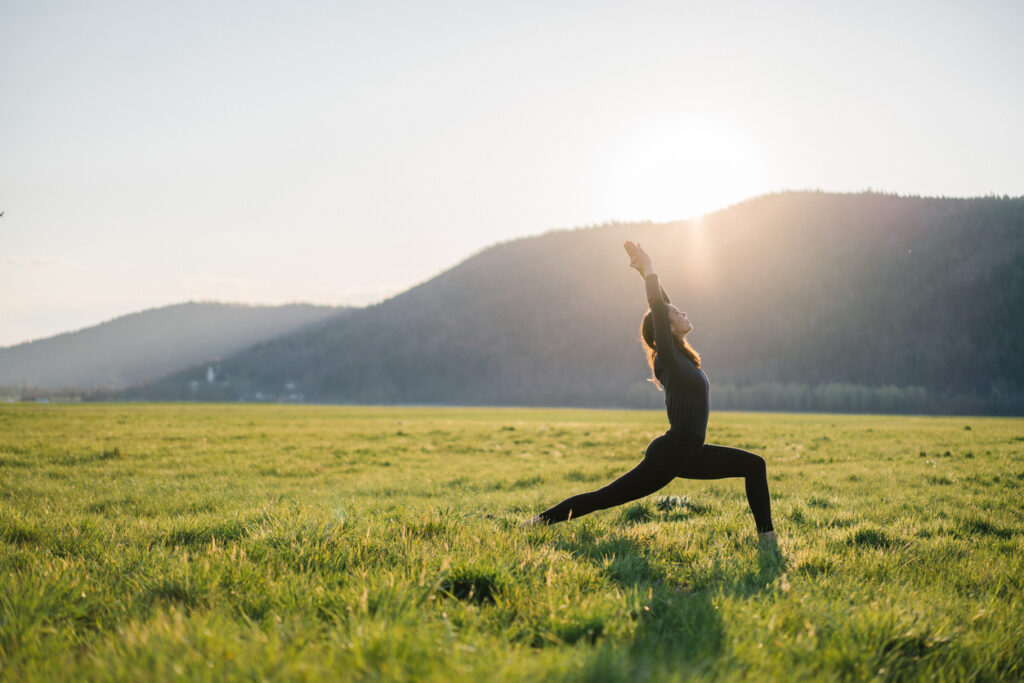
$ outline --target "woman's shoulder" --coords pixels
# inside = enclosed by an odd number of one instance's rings
[[[703,370],[689,357],[681,351],[677,349],[673,349],[674,361],[672,365],[674,370],[677,374],[692,378],[700,377],[702,381],[707,382],[707,377]]]

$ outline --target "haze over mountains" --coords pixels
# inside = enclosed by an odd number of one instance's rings
[[[357,403],[410,403],[635,406],[657,406],[661,397],[649,383],[636,332],[646,305],[640,278],[627,267],[622,240],[639,240],[652,255],[667,291],[697,326],[691,336],[712,382],[712,408],[1024,413],[1024,358],[1017,349],[1024,325],[1024,198],[933,199],[883,195],[790,192],[756,198],[697,220],[662,224],[619,224],[550,233],[496,245],[392,299],[252,346],[222,359],[223,376],[206,382],[207,367],[200,364],[118,394],[118,398],[235,400],[295,391],[309,401]]]
[[[0,387],[57,390],[76,388],[81,391],[121,388],[159,378],[172,371],[237,352],[263,340],[281,335],[345,312],[344,308],[296,304],[280,306],[256,306],[203,302],[190,302],[122,316],[102,324],[40,340],[0,349]]]

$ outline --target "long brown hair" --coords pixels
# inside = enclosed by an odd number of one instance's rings
[[[661,385],[654,374],[654,366],[657,355],[655,340],[653,318],[652,312],[648,310],[642,320],[640,330],[640,338],[645,350],[647,359],[651,372],[650,381],[661,389]],[[685,337],[681,340],[672,334],[676,348],[698,368],[700,368],[701,359],[699,354],[692,346]]]

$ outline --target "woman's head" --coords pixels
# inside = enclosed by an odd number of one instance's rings
[[[693,329],[693,325],[689,320],[686,313],[681,311],[674,304],[667,304],[667,308],[669,323],[674,337],[681,340]]]
[[[667,304],[667,309],[669,325],[674,340],[677,346],[682,349],[686,343],[685,336],[694,329],[685,312],[680,311],[674,304]],[[651,349],[655,347],[653,317],[652,312],[648,310],[642,319],[641,334],[644,343]]]
[[[700,368],[700,357],[698,353],[689,343],[686,336],[693,328],[686,315],[673,305],[669,304],[667,308],[670,328],[675,345],[696,367]],[[652,375],[651,379],[655,384],[659,384],[654,375],[654,362],[657,357],[657,353],[652,312],[648,310],[642,320],[640,334],[647,356]]]

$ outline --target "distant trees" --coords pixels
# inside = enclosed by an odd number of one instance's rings
[[[712,385],[711,400],[713,410],[763,410],[768,411],[914,414],[976,414],[1017,415],[1024,414],[1024,392],[995,388],[986,396],[955,394],[930,394],[926,388],[918,386],[902,387],[893,385],[871,386],[848,383],[828,383],[814,386],[789,382],[770,382],[744,386],[738,386],[728,383]],[[629,386],[622,405],[634,408],[660,408],[663,404],[663,395],[647,382],[638,382]]]
[[[876,387],[847,383],[829,383],[813,386],[802,384],[773,382],[740,387],[730,384],[715,386],[713,390],[713,403],[715,408],[739,410],[763,410],[837,412],[920,413],[926,411],[929,407],[927,390],[922,387],[900,387],[893,385]]]

